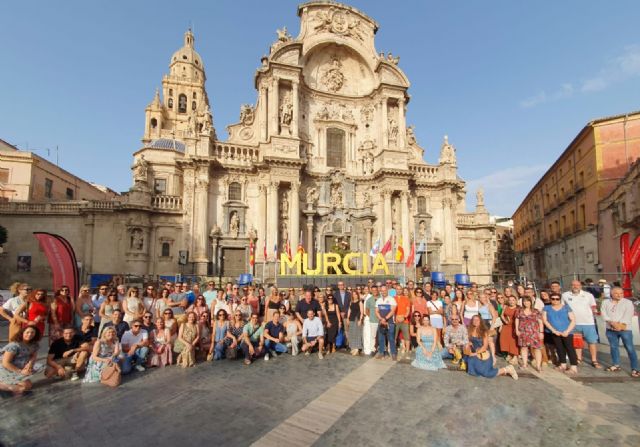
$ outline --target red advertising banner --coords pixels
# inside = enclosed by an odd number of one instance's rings
[[[76,259],[74,251],[71,245],[67,240],[60,236],[48,233],[38,232],[33,232],[34,236],[38,239],[40,246],[46,256],[52,270],[53,278],[53,287],[54,291],[59,289],[63,285],[67,285],[70,289],[70,296],[75,298],[78,294],[79,282]]]

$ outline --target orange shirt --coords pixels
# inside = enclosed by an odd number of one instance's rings
[[[404,316],[410,314],[411,303],[408,297],[402,295],[398,295],[395,297],[397,306],[396,309],[396,315],[400,316]]]

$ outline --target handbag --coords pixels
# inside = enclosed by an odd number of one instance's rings
[[[336,348],[340,348],[344,346],[345,342],[345,337],[344,332],[342,328],[341,327],[338,331],[335,342]]]
[[[227,346],[225,352],[225,357],[230,360],[236,359],[237,357],[237,352],[238,352],[237,348],[232,348],[231,346]]]
[[[483,351],[485,352],[478,353],[477,356],[480,360],[484,361],[489,359],[490,357],[490,353],[487,351]]]
[[[584,348],[584,341],[583,334],[581,333],[574,333],[573,336],[573,347],[576,349],[580,349]]]
[[[119,386],[121,382],[121,371],[120,367],[117,363],[112,361],[103,368],[101,372],[100,379],[101,383],[114,388]]]

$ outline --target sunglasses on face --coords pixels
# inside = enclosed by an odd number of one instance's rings
[[[140,325],[133,325],[133,328],[139,328],[142,326]]]
[[[551,301],[559,301],[562,299],[558,298],[550,298]]]

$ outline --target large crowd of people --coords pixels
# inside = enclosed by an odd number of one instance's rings
[[[32,387],[30,377],[41,371],[51,380],[80,380],[84,383],[100,382],[106,367],[117,364],[122,374],[169,366],[192,367],[199,363],[239,359],[248,365],[260,358],[268,361],[287,353],[293,356],[317,354],[319,360],[342,349],[354,356],[362,355],[391,360],[408,359],[413,367],[429,371],[447,368],[444,360],[450,360],[453,367],[481,377],[509,376],[517,380],[518,370],[552,367],[569,375],[577,375],[579,366],[584,363],[583,348],[588,348],[590,365],[597,369],[602,368],[597,356],[597,338],[606,336],[610,344],[612,363],[606,370],[613,373],[621,371],[619,345],[621,340],[629,356],[632,378],[640,377],[631,328],[635,307],[619,287],[612,288],[598,310],[595,298],[576,280],[571,283],[571,289],[563,293],[559,283],[553,281],[547,289],[536,291],[532,285],[519,285],[501,290],[491,287],[480,289],[474,282],[468,287],[447,284],[438,290],[431,284],[402,283],[391,278],[379,283],[371,279],[364,284],[349,288],[340,280],[335,288],[289,288],[242,286],[229,282],[218,288],[213,280],[204,285],[173,282],[147,284],[144,288],[100,285],[92,296],[89,286],[81,286],[77,297],[70,296],[69,287],[63,286],[51,296],[43,289],[33,290],[28,284],[17,283],[12,286],[12,297],[0,307],[0,316],[9,321],[9,342],[1,348],[0,389],[20,394]],[[48,335],[49,348],[45,365],[37,362],[39,343],[46,330]],[[598,334],[594,317],[600,311],[606,325],[606,334]],[[503,356],[506,361],[506,367],[498,367],[497,358]]]

